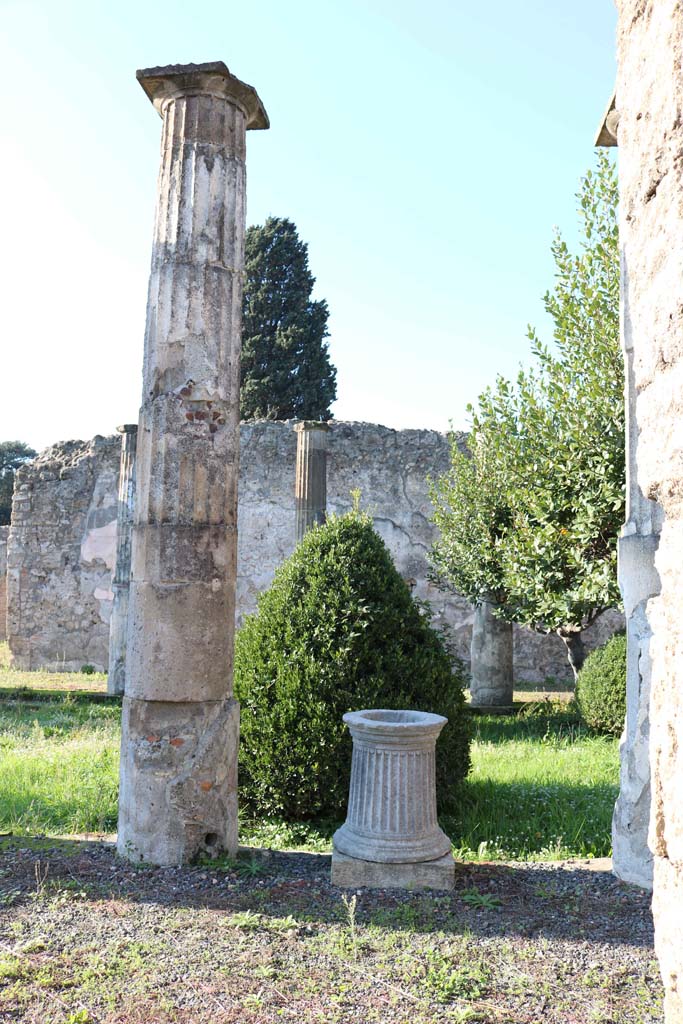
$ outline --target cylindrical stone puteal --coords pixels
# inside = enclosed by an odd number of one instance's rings
[[[346,713],[343,717],[352,735],[353,747],[349,800],[346,822],[333,836],[334,848],[341,853],[362,860],[386,863],[415,863],[436,860],[451,852],[451,842],[438,825],[436,808],[435,755],[436,740],[447,721],[443,716],[424,712],[379,709]]]

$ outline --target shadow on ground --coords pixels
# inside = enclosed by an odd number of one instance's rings
[[[132,864],[116,855],[112,842],[5,835],[0,838],[1,903],[26,909],[36,898],[77,898],[84,912],[87,904],[108,901],[210,910],[229,915],[247,912],[274,919],[295,919],[311,928],[345,920],[344,891],[331,885],[329,855],[244,848],[233,862],[225,858],[185,868],[160,868]],[[412,892],[386,889],[357,891],[356,917],[359,924],[400,931],[493,937],[524,937],[548,940],[582,940],[599,945],[651,948],[653,939],[649,894],[618,882],[608,870],[594,870],[586,863],[502,863],[457,863],[454,892]]]

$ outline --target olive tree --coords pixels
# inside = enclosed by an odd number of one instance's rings
[[[620,603],[616,574],[616,541],[624,515],[625,467],[623,363],[619,345],[619,269],[616,173],[608,158],[600,154],[595,172],[587,172],[578,195],[583,234],[578,252],[573,253],[558,232],[552,246],[556,275],[555,287],[545,295],[545,307],[554,322],[553,347],[544,345],[534,329],[529,329],[534,366],[520,371],[514,384],[500,377],[469,409],[472,427],[468,441],[470,460],[453,448],[450,471],[433,486],[435,520],[442,533],[432,555],[436,577],[474,600],[495,594],[498,615],[545,632],[554,631],[564,640],[575,676],[584,660],[582,632],[605,610]]]

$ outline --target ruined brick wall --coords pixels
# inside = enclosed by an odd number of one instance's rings
[[[648,510],[654,538],[648,564],[634,565],[627,578],[635,588],[639,572],[657,575],[655,594],[643,603],[650,637],[639,671],[650,687],[649,722],[652,799],[649,839],[654,858],[654,908],[656,945],[666,989],[665,1013],[668,1024],[683,1022],[683,306],[683,6],[675,0],[619,0],[617,99],[621,204],[622,294],[623,333],[629,360],[629,401],[634,417],[634,445],[631,460],[644,514]]]
[[[110,613],[109,568],[115,549],[116,469],[119,437],[93,445],[76,444],[79,502],[75,505],[74,478],[61,479],[60,447],[51,448],[21,473],[21,493],[30,493],[34,500],[26,515],[16,506],[25,528],[13,534],[11,553],[16,572],[23,570],[22,618],[13,625],[10,643],[17,665],[79,668],[86,661],[106,668],[106,622]],[[351,491],[360,490],[362,506],[372,514],[375,525],[387,544],[403,577],[415,581],[414,594],[432,604],[436,623],[449,628],[455,652],[468,662],[473,610],[464,599],[435,589],[427,580],[427,553],[434,538],[427,480],[445,471],[449,463],[448,441],[444,434],[426,430],[393,430],[373,424],[332,422],[328,438],[328,511],[340,513],[352,507]],[[292,423],[258,422],[241,426],[237,619],[254,610],[258,593],[268,586],[278,565],[293,551],[295,542],[295,502],[294,493],[296,438]],[[563,643],[555,636],[545,637],[520,628],[515,631],[515,676],[521,680],[540,681],[547,677],[571,679]],[[93,527],[95,511],[107,528],[98,535],[99,576],[95,579],[92,563],[83,562],[83,551],[91,553],[92,541],[83,548],[84,538]],[[596,624],[587,643],[592,646],[608,636],[620,619],[611,616]],[[38,534],[27,531],[35,512],[45,521]],[[45,508],[60,509],[59,525],[45,518]],[[64,445],[65,468],[75,460],[72,448]],[[16,604],[20,590],[15,582],[11,600]],[[55,616],[55,595],[59,595],[59,617]],[[63,584],[65,575],[69,581],[69,598]]]
[[[0,526],[0,642],[7,639],[6,627],[7,597],[7,544],[9,532],[9,526]]]

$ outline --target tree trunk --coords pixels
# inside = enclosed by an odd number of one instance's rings
[[[565,644],[567,651],[567,657],[573,673],[575,683],[579,672],[585,660],[586,654],[581,631],[564,632],[557,629],[557,633]]]

